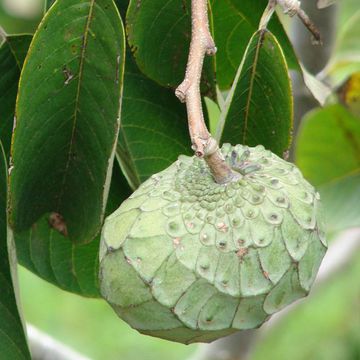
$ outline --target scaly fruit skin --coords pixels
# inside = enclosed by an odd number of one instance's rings
[[[103,229],[100,252],[100,282],[102,295],[112,306],[121,318],[142,333],[182,343],[209,342],[238,330],[258,327],[272,315],[294,301],[308,294],[326,250],[322,220],[319,210],[319,195],[303,177],[297,167],[281,159],[261,146],[250,148],[239,145],[232,147],[226,143],[222,148],[222,152],[229,166],[243,175],[241,179],[225,185],[215,183],[204,160],[182,156],[170,167],[146,181],[106,221]]]

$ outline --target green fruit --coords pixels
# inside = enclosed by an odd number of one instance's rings
[[[209,342],[238,330],[257,328],[272,315],[294,301],[308,294],[326,250],[322,220],[319,210],[319,195],[295,166],[281,159],[261,146],[250,148],[239,145],[232,147],[226,144],[221,150],[228,164],[242,175],[241,179],[225,185],[215,183],[205,161],[194,157],[181,156],[178,161],[162,172],[153,176],[139,187],[106,221],[102,233],[100,256],[100,275],[101,293],[121,318],[142,333],[183,343]]]

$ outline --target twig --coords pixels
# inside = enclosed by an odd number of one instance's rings
[[[275,10],[277,3],[283,9],[284,13],[292,17],[297,15],[298,17],[311,33],[314,39],[314,44],[321,44],[321,36],[319,31],[315,25],[310,19],[309,17],[301,7],[301,2],[297,0],[269,0],[266,8],[261,19],[259,28],[262,29],[266,28]]]
[[[321,43],[321,37],[320,33],[314,24],[310,19],[306,13],[302,10],[301,6],[301,2],[297,0],[276,0],[277,2],[282,8],[285,14],[287,14],[291,17],[297,15],[298,17],[312,34],[316,43]]]
[[[205,124],[202,107],[200,89],[200,84],[203,65],[205,55],[214,55],[217,51],[212,37],[209,30],[207,0],[192,0],[192,34],[189,54],[185,77],[183,81],[178,87],[175,92],[180,101],[186,103],[190,136],[192,143],[192,147],[197,157],[204,157],[217,183],[225,183],[230,181],[235,177],[241,176],[234,173],[226,163],[220,151],[216,140],[212,138]]]

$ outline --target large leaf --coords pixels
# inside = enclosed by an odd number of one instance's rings
[[[321,109],[317,109],[309,113],[303,121],[298,134],[296,151],[295,155],[297,164],[301,169],[305,177],[309,179],[315,186],[323,185],[335,180],[352,174],[360,170],[360,120],[340,105],[332,105]]]
[[[347,0],[345,1],[338,1],[338,9],[337,28],[340,29],[345,25],[347,24],[349,19],[353,16],[355,12],[359,10],[359,4],[358,0]]]
[[[98,282],[98,256],[100,236],[99,234],[94,241],[88,244],[74,244],[49,226],[48,220],[46,216],[33,225],[31,230],[15,234],[15,239],[18,251],[19,263],[37,275],[62,289],[88,297],[99,297]],[[114,166],[114,169],[107,207],[107,215],[116,210],[120,205],[131,193],[130,189],[118,166]]]
[[[232,144],[246,144],[252,146],[260,144],[282,157],[290,146],[290,134],[292,126],[293,110],[293,102],[287,65],[281,48],[277,40],[270,32],[258,31],[251,38],[231,90],[227,98],[218,127],[217,138],[221,143],[228,142]]]
[[[52,213],[58,221],[55,225],[57,229],[66,234],[72,239],[81,243],[91,241],[99,231],[102,223],[108,191],[119,126],[119,114],[123,72],[124,54],[124,32],[119,14],[112,0],[63,0],[55,3],[47,13],[33,39],[20,81],[16,115],[17,119],[12,148],[13,168],[10,178],[10,215],[11,225],[18,231],[27,229],[45,213]]]
[[[0,139],[4,147],[5,152],[7,159],[10,151],[11,136],[12,132],[16,98],[21,69],[25,56],[31,40],[31,35],[21,35],[19,36],[7,36],[0,49],[0,132]]]
[[[138,66],[143,73],[163,86],[175,87],[181,83],[184,77],[191,35],[191,0],[130,0],[129,8],[127,14],[127,29],[128,39]],[[214,63],[212,58],[206,58],[203,73],[203,93],[211,97],[215,98],[214,81]]]
[[[151,175],[162,170],[171,164],[181,154],[190,154],[191,146],[189,139],[185,106],[178,101],[171,90],[162,87],[146,77],[139,71],[130,54],[128,54],[126,62],[120,136],[119,138],[117,155],[123,169],[131,185],[135,189]]]
[[[296,152],[296,161],[304,174],[314,185],[318,185],[324,205],[324,210],[327,220],[327,231],[331,233],[360,225],[360,208],[358,203],[360,198],[360,120],[340,105],[332,105],[322,109],[317,109],[307,115],[304,120],[298,134]]]
[[[320,187],[319,189],[325,211],[327,232],[333,233],[350,228],[360,227],[360,208],[359,204],[360,194],[360,170],[355,173],[345,177],[333,181]]]
[[[12,237],[11,230],[7,228],[6,201],[7,195],[7,168],[4,151],[1,142],[0,145],[0,241],[0,254],[1,258],[0,265],[0,352],[2,359],[22,360],[31,358],[28,350],[22,321],[17,304],[17,278],[16,269],[17,265],[15,248]]]
[[[211,0],[214,23],[214,37],[218,49],[216,57],[217,82],[222,89],[230,88],[248,43],[252,35],[258,29],[261,16],[268,2],[267,0]],[[299,69],[295,54],[291,44],[281,24],[275,14],[269,25],[269,29],[278,39],[284,50],[289,66],[295,69]]]

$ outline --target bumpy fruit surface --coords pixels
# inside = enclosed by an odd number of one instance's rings
[[[319,211],[319,195],[295,166],[281,159],[261,146],[250,148],[239,145],[232,147],[226,144],[221,149],[228,164],[243,177],[224,186],[215,183],[204,160],[183,156],[166,170],[153,176],[139,187],[106,221],[102,234],[100,254],[100,281],[102,295],[112,306],[121,318],[142,333],[183,343],[208,342],[242,329],[257,328],[272,315],[294,301],[308,294],[326,250],[322,221]]]

